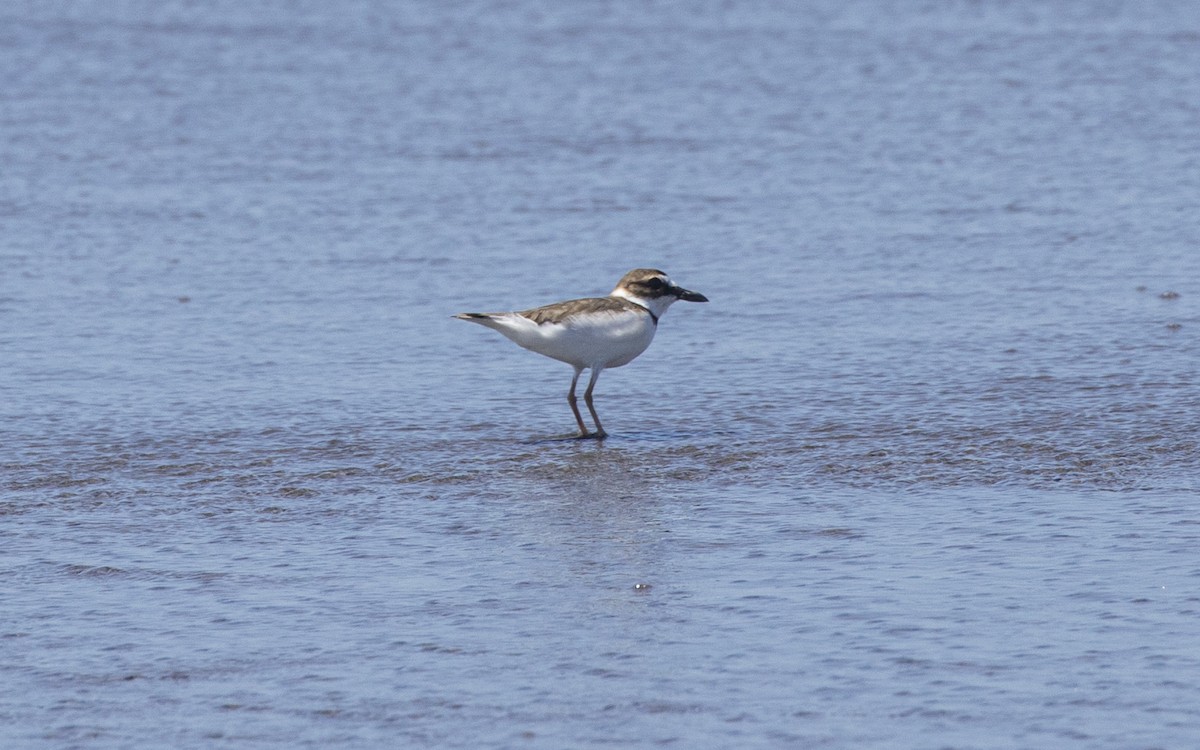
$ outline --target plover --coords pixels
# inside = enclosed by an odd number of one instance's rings
[[[498,331],[519,346],[571,365],[574,372],[567,398],[579,428],[579,437],[604,438],[606,434],[593,404],[593,391],[600,371],[628,364],[646,349],[654,337],[659,319],[675,300],[707,302],[705,295],[676,286],[665,273],[656,269],[634,269],[623,276],[609,296],[570,300],[522,311],[491,313],[461,313],[454,317],[483,325]],[[577,405],[575,390],[580,376],[584,369],[590,369],[590,378],[584,394],[584,399],[595,425],[595,432],[589,433]]]

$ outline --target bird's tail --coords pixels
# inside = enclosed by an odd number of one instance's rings
[[[490,328],[497,329],[501,328],[496,319],[497,314],[491,313],[460,313],[451,317],[483,325]]]

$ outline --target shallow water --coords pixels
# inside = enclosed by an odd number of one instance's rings
[[[547,9],[538,4],[170,4],[14,5],[0,13],[0,59],[10,74],[0,92],[0,416],[0,744],[6,747],[580,747],[609,744],[738,747],[1187,747],[1200,740],[1200,564],[1197,330],[1200,25],[1184,5],[945,5],[816,2],[754,6],[601,4]],[[568,369],[449,316],[459,311],[516,308],[604,292],[635,266],[658,266],[712,302],[674,305],[645,355],[600,377],[596,396],[610,439],[569,442]]]

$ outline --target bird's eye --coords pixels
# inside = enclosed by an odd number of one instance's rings
[[[661,278],[655,277],[646,282],[649,287],[654,290],[660,289],[665,285]]]

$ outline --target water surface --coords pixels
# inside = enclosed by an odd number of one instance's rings
[[[0,228],[0,604],[0,740],[5,747],[584,747],[588,746],[1078,748],[1188,747],[1200,740],[1197,389],[1200,24],[1181,3],[921,6],[905,3],[589,5],[366,3],[10,5],[0,14]],[[611,439],[569,442],[568,369],[449,316],[606,293],[627,269],[655,265],[713,301],[672,307],[643,357],[600,378],[596,399]]]

